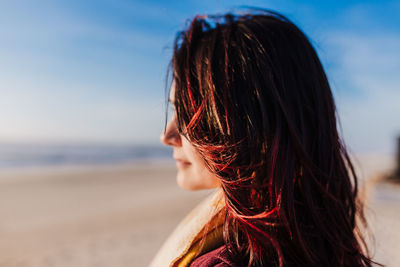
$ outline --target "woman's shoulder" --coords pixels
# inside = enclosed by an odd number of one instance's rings
[[[226,267],[233,267],[237,266],[230,257],[230,256],[227,249],[225,245],[224,245],[220,247],[202,255],[194,260],[190,265],[190,267],[205,267],[209,266]]]

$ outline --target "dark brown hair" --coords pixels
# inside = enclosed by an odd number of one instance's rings
[[[356,214],[364,223],[361,203],[357,201],[357,178],[347,152],[338,134],[335,105],[328,81],[317,54],[303,32],[284,16],[268,10],[254,10],[244,14],[230,14],[211,16],[195,16],[187,29],[179,33],[176,39],[171,63],[175,85],[175,105],[179,130],[201,153],[210,169],[220,178],[226,201],[226,218],[224,228],[225,243],[232,257],[243,265],[256,266],[372,266],[366,246],[356,224]]]

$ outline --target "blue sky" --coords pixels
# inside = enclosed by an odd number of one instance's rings
[[[140,143],[155,144],[164,125],[164,94],[165,76],[176,32],[182,29],[186,20],[198,13],[226,12],[243,4],[274,9],[286,15],[305,31],[315,46],[326,69],[336,99],[345,141],[354,152],[389,152],[393,149],[395,136],[400,135],[400,26],[400,1],[303,1],[285,0],[263,1],[210,1],[206,0],[178,1],[131,1],[113,0],[81,1],[18,0],[0,2],[0,115],[0,142],[82,142],[136,144]]]

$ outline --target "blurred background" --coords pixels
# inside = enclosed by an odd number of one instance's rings
[[[370,241],[375,250],[376,259],[390,266],[400,266],[399,254],[400,232],[395,226],[400,220],[400,192],[398,184],[383,182],[382,177],[394,170],[398,136],[400,132],[400,1],[306,1],[284,0],[258,1],[212,1],[208,0],[172,1],[99,0],[95,1],[16,0],[0,2],[0,239],[0,266],[146,266],[169,233],[184,215],[209,192],[186,192],[176,187],[174,163],[171,158],[172,151],[159,145],[159,137],[165,122],[165,100],[166,74],[176,33],[184,28],[187,20],[198,14],[223,13],[245,5],[273,9],[287,16],[308,35],[322,60],[334,93],[343,137],[355,161],[370,211],[371,226],[377,241]]]

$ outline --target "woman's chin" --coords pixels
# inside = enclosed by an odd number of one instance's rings
[[[176,180],[179,187],[185,190],[190,191],[194,191],[202,189],[201,187],[192,181],[191,182],[190,177],[188,177],[178,170],[178,172]]]
[[[195,174],[191,174],[186,171],[180,170],[179,169],[177,175],[176,179],[178,186],[183,189],[189,191],[194,191],[208,189],[216,188],[220,185],[218,180],[207,181],[208,176],[202,177],[200,178],[202,179],[195,179]]]

